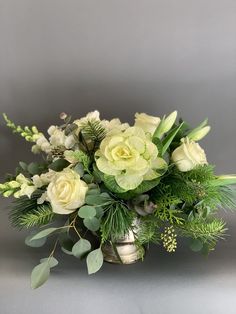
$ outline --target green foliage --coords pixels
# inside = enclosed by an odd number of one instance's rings
[[[31,199],[26,196],[24,196],[14,200],[12,205],[12,209],[9,216],[11,222],[14,227],[17,227],[21,229],[23,227],[21,223],[21,218],[25,216],[26,214],[31,213],[38,210],[37,209],[40,205],[37,204],[37,199],[42,195],[42,191],[38,190],[31,195]]]
[[[86,260],[88,272],[89,275],[95,273],[102,267],[103,263],[103,255],[101,249],[102,248],[99,248],[89,253]]]
[[[36,289],[43,285],[48,279],[50,274],[50,266],[48,262],[46,261],[42,263],[41,263],[35,267],[34,268],[32,271],[31,276],[31,287],[32,289]]]
[[[20,226],[24,227],[29,228],[36,226],[40,226],[45,225],[52,221],[52,220],[54,217],[54,213],[53,213],[50,205],[41,205],[37,207],[37,209],[27,213],[20,216],[18,221],[19,225]]]
[[[49,165],[49,169],[51,169],[58,172],[63,170],[64,168],[68,167],[69,163],[70,164],[67,160],[61,158],[54,161],[54,162]]]
[[[127,191],[122,188],[117,184],[114,176],[107,175],[103,175],[105,176],[102,176],[102,181],[103,179],[105,185],[110,191],[114,193],[119,197],[126,200],[134,197],[137,195],[145,193],[150,190],[152,189],[159,184],[160,180],[160,178],[148,181],[143,181],[137,188],[133,190]]]
[[[127,208],[127,207],[124,203],[120,202],[116,202],[112,203],[103,207],[104,209],[104,214],[101,220],[101,228],[100,226],[102,242],[104,242],[108,240],[115,241],[118,239],[123,237],[132,227],[132,225],[134,217],[134,212]]]
[[[60,228],[51,227],[46,229],[45,229],[41,231],[34,235],[31,239],[31,241],[37,240],[42,238],[46,238],[53,233],[59,229]]]
[[[224,226],[226,225],[224,221],[219,219],[214,219],[210,221],[200,220],[196,219],[196,220],[186,222],[185,224],[179,226],[178,233],[183,236],[185,237],[189,237],[195,239],[199,239],[204,243],[206,243],[210,245],[214,245],[219,239],[223,239],[227,230],[228,229]]]
[[[135,233],[136,241],[137,243],[141,245],[149,244],[150,243],[154,243],[158,244],[160,240],[160,237],[159,224],[158,220],[154,217],[150,215],[148,215],[141,218],[138,226],[138,230],[136,234]]]
[[[75,257],[80,258],[81,258],[88,253],[91,249],[91,244],[88,240],[84,239],[81,238],[78,242],[75,243],[72,249],[72,253]]]
[[[83,137],[92,141],[93,142],[93,146],[91,150],[91,151],[95,151],[98,147],[101,141],[105,138],[106,134],[106,131],[104,127],[101,122],[101,121],[94,119],[89,119],[87,120],[81,124],[81,132]]]
[[[177,208],[179,204],[182,204],[182,200],[179,198],[171,194],[170,189],[162,185],[161,184],[160,189],[156,188],[156,191],[153,192],[153,199],[155,202],[157,207],[154,213],[155,215],[159,219],[164,222],[169,222],[172,224],[182,224],[184,220],[183,215],[183,211]]]

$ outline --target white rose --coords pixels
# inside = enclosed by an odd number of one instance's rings
[[[84,204],[85,200],[85,196],[88,189],[88,187],[86,183],[80,179],[80,176],[76,172],[72,170],[67,168],[60,172],[55,175],[52,180],[48,186],[47,191],[47,198],[51,204],[53,212],[60,214],[69,214],[73,212]]]
[[[75,122],[72,122],[78,126],[78,132],[80,129],[82,124],[86,123],[89,120],[95,120],[100,121],[100,115],[99,111],[95,110],[97,111],[90,112],[84,117],[81,118],[74,121]]]
[[[140,127],[141,128],[146,132],[151,133],[149,134],[153,135],[155,131],[161,120],[159,117],[156,117],[148,115],[144,113],[136,113],[135,116],[135,122],[134,126]]]
[[[203,149],[201,148],[199,144],[187,138],[183,138],[185,139],[182,139],[182,144],[173,151],[172,155],[172,159],[173,161],[176,165],[179,170],[183,172],[189,171],[196,167],[198,165],[202,165],[207,164],[207,161],[205,153]]]

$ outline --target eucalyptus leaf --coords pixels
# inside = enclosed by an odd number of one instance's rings
[[[79,241],[75,243],[72,249],[72,253],[75,257],[80,258],[81,258],[91,250],[91,245],[89,241],[85,239],[80,239]]]
[[[24,162],[20,161],[19,164],[20,166],[24,171],[28,171],[28,165]]]
[[[80,163],[78,163],[74,168],[73,170],[81,176],[79,177],[83,177],[84,173],[84,168],[82,164]]]
[[[50,273],[50,267],[48,262],[45,262],[41,263],[35,267],[34,268],[32,271],[31,276],[31,288],[34,289],[35,289],[41,286],[48,280]]]
[[[32,240],[32,237],[35,235],[30,235],[26,237],[25,240],[25,244],[28,246],[37,248],[38,247],[42,247],[46,242],[47,238],[42,238],[34,240]]]
[[[96,209],[92,206],[87,205],[83,206],[79,209],[78,214],[79,217],[84,218],[93,218],[96,214]]]
[[[190,246],[191,250],[195,252],[198,252],[202,250],[203,246],[203,244],[201,240],[199,239],[193,239],[192,241],[191,239]]]
[[[27,168],[27,170],[31,175],[35,175],[40,173],[40,169],[39,164],[33,162],[29,164]]]
[[[95,273],[102,267],[103,263],[103,255],[101,249],[102,248],[99,248],[89,253],[86,260],[87,264],[88,274],[91,274]]]
[[[31,238],[31,241],[36,240],[43,238],[45,238],[49,235],[59,229],[57,228],[56,228],[50,227],[52,228],[48,228],[41,231],[35,235]]]
[[[58,265],[58,263],[59,263],[57,259],[52,256],[50,257],[44,258],[40,260],[40,264],[41,263],[47,262],[48,263],[50,268],[52,268]]]
[[[94,217],[92,218],[85,218],[83,221],[84,224],[89,230],[94,232],[98,230],[100,226],[100,220],[98,218]]]
[[[109,204],[112,200],[110,196],[106,193],[102,193],[98,195],[87,195],[85,200],[86,204],[91,205],[102,205]]]

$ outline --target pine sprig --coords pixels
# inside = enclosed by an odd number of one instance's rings
[[[37,199],[42,195],[42,191],[38,190],[31,195],[31,199],[26,196],[20,197],[19,199],[15,199],[13,202],[12,208],[9,215],[9,218],[13,226],[21,229],[23,227],[20,223],[20,221],[21,217],[27,215],[25,214],[31,213],[35,211],[39,205],[37,203]]]
[[[226,225],[224,221],[220,219],[214,219],[213,221],[207,222],[203,220],[195,220],[187,222],[183,225],[181,227],[180,225],[178,230],[181,236],[188,237],[195,239],[199,239],[204,243],[212,244],[216,243],[219,239],[223,239],[227,230],[228,229],[224,226]]]
[[[125,205],[120,202],[114,202],[105,207],[104,208],[104,216],[102,217],[101,224],[101,234],[102,240],[103,242],[109,240],[113,241],[113,242],[120,238],[124,237],[130,229],[131,229],[134,217],[134,212],[128,209]]]
[[[38,206],[36,210],[34,210],[31,212],[24,214],[20,216],[18,221],[19,225],[20,226],[28,228],[36,226],[40,226],[45,225],[52,221],[52,220],[54,217],[54,213],[53,213],[50,205],[40,205],[42,206]]]

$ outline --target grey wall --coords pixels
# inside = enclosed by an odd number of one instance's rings
[[[162,115],[177,109],[185,119],[194,125],[208,116],[213,131],[202,143],[207,152],[209,161],[216,164],[219,172],[236,172],[236,34],[236,0],[63,0],[0,0],[0,112],[5,112],[19,124],[37,124],[39,128],[45,130],[48,125],[59,122],[58,115],[63,110],[78,117],[90,110],[99,109],[106,118],[117,117],[131,121],[136,111],[157,115]],[[234,236],[224,247],[225,251],[220,251],[207,263],[184,251],[178,253],[176,260],[162,252],[151,253],[147,263],[128,270],[106,266],[102,274],[87,280],[84,268],[78,272],[75,262],[68,260],[69,273],[62,267],[58,276],[48,284],[49,290],[33,293],[29,292],[27,275],[41,256],[24,247],[22,236],[8,227],[6,214],[1,215],[1,247],[6,248],[0,259],[1,280],[0,301],[0,314],[27,313],[36,313],[36,307],[44,313],[51,313],[61,297],[65,306],[58,306],[57,312],[80,313],[96,313],[87,295],[94,295],[99,312],[128,313],[183,313],[182,298],[186,299],[185,307],[188,313],[223,313],[225,306],[228,313],[235,313],[234,297],[236,277]],[[30,146],[11,134],[0,122],[0,176],[14,168],[18,160],[30,160]],[[204,290],[204,298],[205,307],[199,305],[199,298]]]
[[[118,116],[125,120],[131,121],[136,111],[145,111],[150,114],[159,115],[177,109],[184,118],[194,125],[207,116],[212,126],[212,132],[204,142],[209,160],[218,166],[219,171],[232,171],[235,167],[235,142],[236,126],[235,122],[236,104],[236,4],[234,0],[171,0],[106,0],[93,1],[89,0],[42,0],[38,1],[28,0],[0,0],[0,112],[7,112],[12,119],[21,124],[36,124],[44,130],[48,124],[60,122],[57,117],[62,110],[71,113],[76,117],[96,108],[107,118]],[[1,161],[0,168],[1,176],[6,169],[11,170],[17,160],[25,157],[23,142],[15,143],[16,139],[0,124]],[[9,161],[9,153],[12,157]]]

